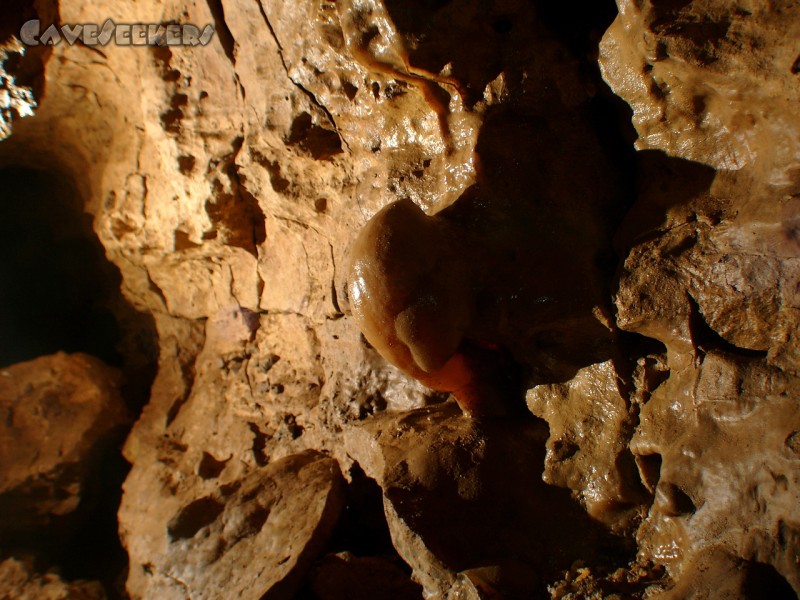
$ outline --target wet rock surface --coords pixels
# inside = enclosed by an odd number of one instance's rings
[[[243,597],[613,598],[794,597],[800,590],[798,512],[800,275],[797,86],[798,4],[786,1],[756,6],[718,2],[606,2],[563,8],[543,2],[252,1],[92,2],[40,0],[15,3],[1,31],[7,46],[2,82],[0,166],[15,179],[8,202],[22,202],[28,178],[64,182],[77,211],[85,211],[118,279],[124,299],[107,306],[119,328],[119,354],[125,384],[149,396],[140,413],[124,445],[128,473],[117,524],[130,561],[125,593],[134,598]],[[36,16],[48,23],[130,22],[214,24],[216,33],[208,46],[138,48],[63,44],[17,52],[9,36]],[[3,433],[2,477],[9,479],[36,454],[42,462],[64,428],[42,411],[28,446],[18,442],[32,429],[13,424]],[[29,377],[84,389],[105,366],[81,357],[84,376],[38,364]],[[11,558],[2,565],[23,585],[62,585],[42,570]],[[67,489],[41,513],[68,512],[78,495]],[[4,525],[26,535],[36,518],[27,514]],[[63,444],[64,453],[91,453],[83,436]],[[398,205],[412,210],[414,219],[387,218]],[[84,594],[65,575],[65,594]],[[106,594],[122,595],[106,581]]]
[[[638,198],[618,233],[617,245],[627,251],[615,296],[618,326],[663,342],[669,374],[642,405],[630,448],[654,501],[637,535],[641,554],[666,565],[679,582],[671,598],[703,593],[727,597],[757,597],[756,587],[780,597],[791,597],[798,591],[795,466],[789,445],[797,425],[797,226],[796,125],[784,107],[783,82],[794,93],[790,38],[797,19],[775,22],[778,15],[798,9],[788,3],[768,12],[737,10],[719,14],[709,2],[668,8],[623,3],[624,11],[603,38],[600,61],[610,85],[632,105],[641,148],[658,148],[659,152],[643,153]]]
[[[593,523],[563,489],[549,485],[542,480],[543,445],[548,433],[545,423],[537,419],[480,421],[461,414],[456,404],[448,403],[402,414],[375,416],[347,435],[344,442],[351,455],[382,488],[389,527],[398,552],[414,570],[415,578],[435,597],[458,597],[459,590],[487,588],[504,597],[523,598],[541,594],[545,578],[575,561],[579,546],[581,556],[594,557],[605,552],[607,558],[614,553],[613,542],[604,538],[602,528]]]

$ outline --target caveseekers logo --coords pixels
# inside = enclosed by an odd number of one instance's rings
[[[202,29],[192,24],[149,24],[145,23],[119,24],[108,18],[101,26],[95,23],[51,25],[42,32],[40,20],[30,20],[23,25],[20,31],[20,40],[27,46],[36,46],[43,45],[56,46],[64,41],[72,46],[78,41],[87,46],[105,46],[112,42],[119,46],[206,46],[214,36],[215,30],[212,25],[207,25]]]

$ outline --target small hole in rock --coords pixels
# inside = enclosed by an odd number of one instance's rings
[[[635,460],[642,482],[650,493],[655,493],[660,477],[660,473],[662,462],[662,458],[660,454],[650,454],[646,455],[635,456]]]
[[[224,509],[224,505],[217,500],[211,497],[205,497],[192,502],[182,509],[179,512],[168,524],[167,530],[171,540],[188,539],[194,537],[202,528],[207,526],[214,522]]]
[[[696,511],[696,507],[694,503],[687,493],[675,484],[667,483],[661,483],[656,490],[656,500],[661,508],[663,513],[669,516],[675,516],[690,515]]]
[[[354,99],[358,91],[358,87],[348,82],[343,82],[343,91],[350,101]]]
[[[290,145],[296,146],[316,159],[321,160],[326,160],[342,152],[341,140],[337,132],[315,123],[309,113],[304,112],[294,119],[289,136],[286,141]]]
[[[785,445],[796,455],[800,456],[800,430],[792,433],[787,437],[785,441]]]
[[[227,460],[222,461],[215,459],[211,454],[204,452],[198,468],[198,475],[204,479],[213,479],[218,477],[224,469],[227,463]]]
[[[179,169],[182,174],[187,175],[191,173],[194,169],[196,162],[195,157],[190,155],[183,155],[178,157],[178,165]]]
[[[742,589],[744,596],[747,600],[797,600],[798,596],[784,576],[780,574],[773,565],[757,562],[753,562],[748,565],[746,577]]]
[[[567,440],[556,440],[553,444],[552,451],[554,458],[560,462],[567,460],[576,454],[580,449],[578,445]]]
[[[180,230],[176,230],[174,234],[174,249],[178,251],[198,247],[201,245],[190,240],[189,234],[185,232]]]
[[[265,451],[266,445],[270,437],[267,433],[262,432],[260,428],[256,424],[252,422],[248,424],[250,430],[253,434],[252,452],[257,465],[262,466],[266,465],[269,459]]]

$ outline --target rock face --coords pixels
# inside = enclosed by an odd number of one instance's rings
[[[579,558],[595,553],[603,535],[565,491],[542,482],[543,443],[547,436],[546,424],[536,418],[517,422],[482,422],[462,414],[456,405],[448,403],[403,414],[375,416],[351,431],[345,443],[368,476],[374,478],[384,491],[384,503],[394,544],[427,592],[437,597],[476,597],[477,589],[486,588],[503,597],[530,597],[539,589],[542,577],[550,576]]]
[[[28,600],[105,600],[107,596],[99,583],[82,581],[66,582],[53,572],[42,575],[36,574],[29,563],[11,558],[4,560],[0,565],[0,597],[9,599]]]
[[[617,237],[618,248],[627,252],[615,297],[618,326],[663,342],[669,377],[640,405],[639,424],[629,445],[654,501],[637,535],[641,554],[666,565],[679,582],[673,597],[687,597],[694,589],[712,591],[723,583],[730,598],[762,586],[778,598],[800,591],[797,456],[792,448],[798,426],[798,287],[800,248],[796,235],[800,221],[797,121],[792,105],[796,91],[797,57],[793,42],[800,12],[794,3],[780,4],[769,10],[739,8],[722,11],[712,2],[661,7],[623,2],[620,15],[601,42],[601,64],[611,87],[632,105],[641,148],[658,149],[644,159],[639,194]],[[744,574],[728,582],[731,569]]]
[[[133,598],[184,598],[187,593],[202,598],[292,598],[302,583],[305,572],[325,545],[337,521],[344,502],[341,476],[335,461],[311,453],[290,456],[274,462],[239,479],[218,478],[225,466],[206,453],[198,467],[199,482],[189,481],[161,491],[162,500],[153,502],[152,492],[148,498],[137,498],[136,485],[141,478],[134,475],[126,484],[130,489],[120,513],[123,525],[122,537],[134,563],[142,566],[129,574],[128,591]],[[164,514],[174,512],[164,529]]]
[[[15,2],[4,35],[0,131],[14,130],[0,147],[0,175],[66,181],[119,275],[125,301],[155,328],[157,374],[123,451],[131,466],[119,512],[119,531],[130,558],[126,591],[132,598],[347,596],[452,598],[705,596],[754,597],[759,588],[781,598],[800,593],[799,456],[800,193],[796,3],[648,2],[591,3],[578,9],[522,0],[430,2],[377,0],[91,2],[37,0]],[[212,23],[216,32],[208,45],[135,47],[62,43],[24,48],[10,38],[31,18],[62,23]],[[116,305],[127,385],[148,386],[130,361],[146,364],[147,328]],[[17,425],[4,433],[3,475],[10,478],[30,457],[16,441],[29,430]],[[39,363],[28,377],[75,379],[65,366],[52,374]],[[479,420],[467,417],[440,392],[452,392]],[[71,488],[53,501],[62,513],[76,497]],[[388,218],[398,206],[414,210],[414,220]],[[622,114],[620,97],[633,109],[633,131]],[[41,415],[41,427],[59,431],[59,423]],[[89,448],[76,437],[64,454]],[[103,368],[80,357],[90,376]]]
[[[91,356],[58,354],[15,365],[0,372],[0,404],[4,417],[0,431],[0,505],[3,515],[0,532],[4,547],[48,545],[74,531],[87,504],[96,502],[97,468],[110,444],[117,442],[128,419],[126,408],[119,393],[119,373]]]

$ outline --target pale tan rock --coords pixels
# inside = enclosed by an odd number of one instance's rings
[[[129,576],[127,588],[133,598],[181,598],[187,596],[202,598],[293,598],[311,562],[327,541],[343,506],[342,479],[336,462],[314,452],[287,457],[252,471],[243,478],[213,487],[198,485],[182,494],[160,501],[156,510],[160,514],[172,507],[174,512],[165,524],[156,519],[138,523],[134,531],[123,531],[136,568]],[[130,514],[132,501],[129,496],[122,515]],[[204,486],[207,495],[195,498],[192,493],[203,492]],[[201,470],[200,478],[210,476]],[[169,495],[169,490],[162,490],[162,494]]]
[[[93,502],[90,492],[99,464],[112,443],[118,442],[129,419],[125,405],[119,393],[119,373],[89,355],[61,353],[0,369],[0,407],[4,415],[0,431],[0,503],[4,517],[0,523],[0,532],[4,545],[36,543],[38,535],[53,541],[76,525],[77,512],[82,502]]]
[[[9,558],[0,563],[0,599],[5,600],[103,600],[107,597],[100,582],[78,581],[67,582],[63,580],[55,573],[48,573],[42,574],[36,573],[31,564],[25,561]]]
[[[177,252],[148,268],[148,275],[163,295],[170,314],[187,319],[208,318],[218,313],[221,309],[237,305],[250,310],[258,310],[256,258],[243,249],[229,246],[220,248],[210,248],[204,251],[188,250]]]

